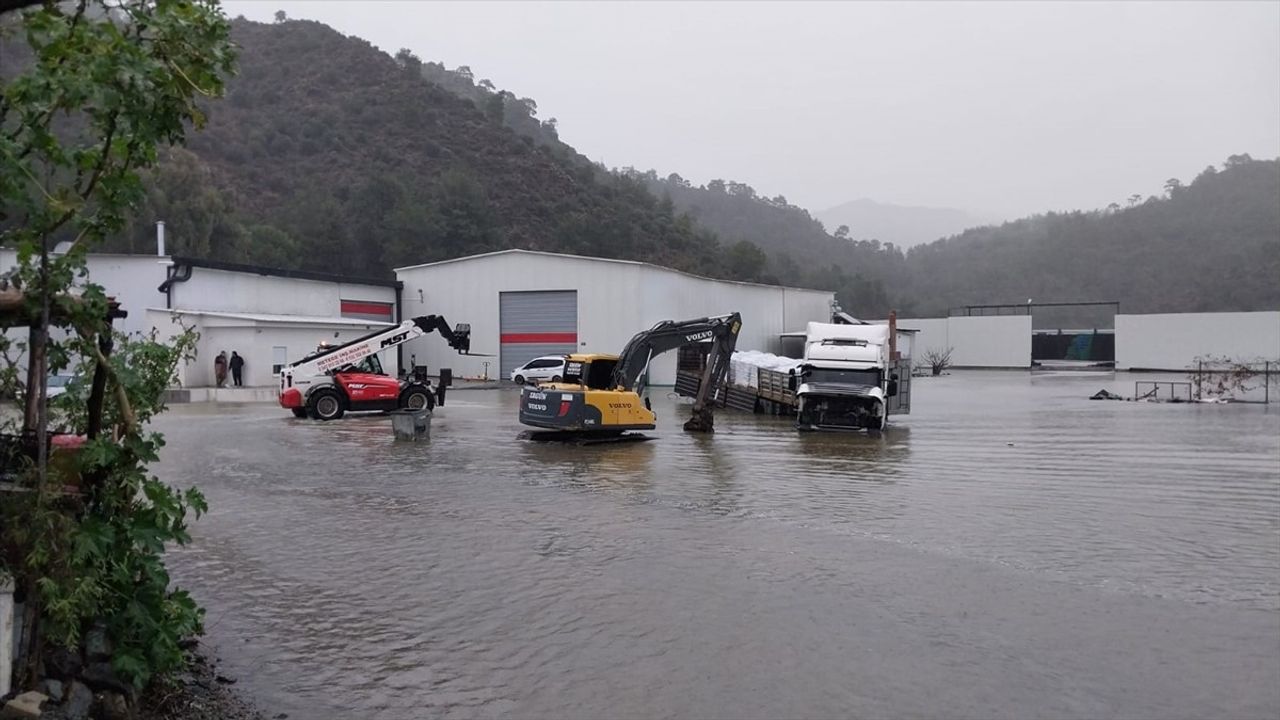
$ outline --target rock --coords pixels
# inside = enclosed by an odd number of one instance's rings
[[[27,720],[33,718],[39,718],[41,714],[41,706],[49,697],[40,692],[30,691],[19,694],[7,702],[0,710],[0,720]]]
[[[229,677],[221,674],[216,674],[215,679],[218,683],[227,684],[234,684],[238,681],[234,678]]]
[[[68,720],[84,720],[88,717],[94,700],[93,695],[89,688],[79,681],[72,681],[67,691],[67,698],[62,706],[62,711]]]
[[[197,638],[186,638],[178,641],[178,646],[181,650],[186,651],[192,650],[197,646],[199,642]]]
[[[84,648],[87,661],[91,663],[109,660],[111,655],[111,645],[107,638],[105,626],[95,625],[85,636]]]
[[[79,673],[83,666],[79,653],[65,648],[56,648],[47,653],[45,660],[46,670],[59,679],[69,680],[75,678]]]
[[[112,669],[108,662],[95,662],[87,666],[81,673],[81,678],[93,691],[111,691],[124,694],[133,693],[130,685],[119,678]]]
[[[98,710],[97,716],[105,720],[133,720],[133,713],[125,696],[119,693],[107,691],[99,694],[96,698],[96,702]]]
[[[51,702],[57,704],[62,702],[64,694],[64,686],[63,682],[53,679],[46,679],[41,684],[41,691],[46,694]]]

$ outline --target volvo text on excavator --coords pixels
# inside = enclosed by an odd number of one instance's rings
[[[741,325],[740,313],[726,315],[682,321],[664,321],[634,336],[619,355],[575,354],[567,357],[562,382],[541,384],[523,389],[519,411],[519,422],[543,430],[554,431],[551,437],[580,438],[605,438],[622,436],[625,431],[655,429],[656,417],[643,393],[649,366],[654,356],[688,344],[711,342],[700,390],[695,400],[692,418],[684,424],[685,431],[714,432],[712,402],[724,384]]]
[[[470,324],[461,323],[452,329],[442,316],[428,315],[405,320],[399,324],[337,346],[321,346],[315,353],[282,369],[279,402],[296,416],[327,420],[340,419],[346,411],[380,411],[400,409],[431,409],[436,402],[428,385],[411,378],[401,379],[386,376],[377,353],[438,330],[451,347],[463,355],[470,351]]]

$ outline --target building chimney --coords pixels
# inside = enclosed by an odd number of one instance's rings
[[[156,222],[157,255],[163,258],[166,254],[165,249],[165,224],[162,220]]]
[[[896,311],[891,310],[888,317],[889,350],[890,360],[897,362],[900,358],[897,349],[897,326]]]

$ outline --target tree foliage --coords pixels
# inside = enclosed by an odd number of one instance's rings
[[[103,289],[83,280],[85,252],[106,237],[118,237],[130,211],[144,196],[139,170],[155,164],[160,148],[184,142],[188,128],[204,126],[202,99],[219,95],[234,58],[226,22],[214,0],[82,0],[70,3],[46,3],[25,13],[0,15],[0,56],[5,57],[0,97],[0,244],[17,248],[18,266],[11,292],[26,303],[5,320],[29,328],[26,382],[10,369],[0,376],[27,409],[22,417],[5,419],[10,435],[35,439],[36,456],[27,471],[8,466],[30,492],[5,494],[0,532],[4,572],[14,576],[27,599],[23,652],[34,668],[43,640],[73,646],[92,619],[102,620],[116,648],[115,669],[138,685],[181,662],[178,639],[199,629],[201,613],[186,593],[171,588],[161,557],[166,542],[187,542],[186,513],[205,508],[198,491],[169,488],[146,471],[163,442],[143,424],[163,407],[163,392],[191,338],[172,345],[150,340],[117,339],[121,352],[107,359],[111,335]],[[90,436],[73,462],[51,463],[47,440],[51,416],[45,392],[45,374],[76,364],[104,378],[106,428],[93,428],[82,406],[63,405],[65,429]],[[215,238],[227,208],[207,199],[194,199],[187,219]],[[13,358],[12,337],[0,334],[0,355]],[[73,242],[66,254],[50,253],[59,239]]]
[[[424,62],[421,73],[412,72],[417,57],[405,49],[393,57],[356,38],[348,38],[319,23],[295,20],[275,25],[236,20],[232,36],[240,47],[240,74],[228,83],[227,99],[210,115],[208,127],[182,150],[171,152],[148,180],[147,198],[134,224],[111,243],[118,250],[150,247],[154,220],[167,220],[172,251],[250,262],[279,263],[283,248],[296,248],[286,267],[386,276],[394,266],[505,248],[593,251],[612,257],[638,258],[716,277],[728,275],[717,238],[662,207],[642,183],[603,171],[554,142],[540,120],[536,139],[492,118],[491,102],[529,118],[535,106],[510,93],[486,91],[455,70],[446,76],[484,96],[480,101],[462,97],[426,79],[439,67]],[[269,237],[274,241],[265,248],[253,239]]]

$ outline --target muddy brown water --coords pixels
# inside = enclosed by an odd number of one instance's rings
[[[195,544],[170,555],[175,577],[207,606],[210,639],[240,687],[269,711],[297,718],[647,717],[1277,717],[1280,698],[1280,406],[1196,406],[1086,401],[1100,386],[1132,393],[1130,376],[972,372],[915,381],[915,409],[882,436],[795,433],[784,420],[722,411],[713,437],[687,435],[678,428],[689,411],[660,388],[652,393],[660,418],[655,442],[602,447],[551,446],[520,440],[513,391],[456,392],[435,416],[430,443],[394,443],[388,417],[351,418],[330,424],[296,420],[272,406],[177,406],[158,423],[169,439],[158,473],[169,482],[200,485],[213,509],[194,526]]]

